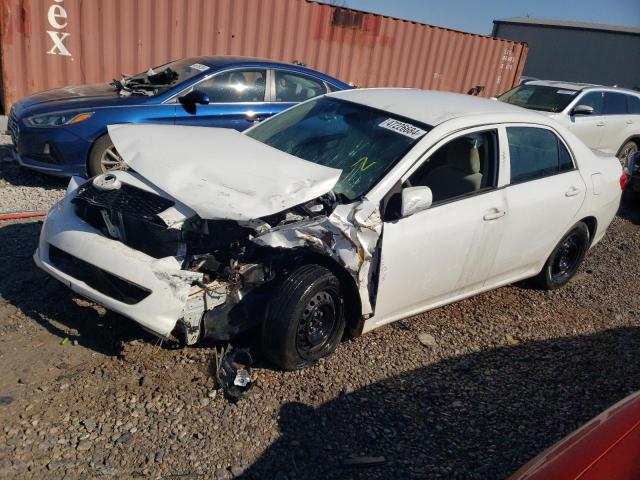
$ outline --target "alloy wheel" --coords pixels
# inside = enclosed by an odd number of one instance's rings
[[[101,156],[100,163],[101,168],[103,172],[114,170],[128,170],[129,168],[126,163],[117,151],[114,145],[111,145],[104,150]]]

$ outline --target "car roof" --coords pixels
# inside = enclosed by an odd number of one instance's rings
[[[217,68],[230,65],[264,63],[291,66],[296,66],[295,64],[270,60],[262,58],[245,56],[233,56],[221,55],[219,56],[208,56],[192,57],[193,60],[213,68]]]
[[[244,56],[229,56],[221,55],[219,56],[208,56],[190,57],[190,61],[208,66],[214,70],[232,66],[236,67],[241,66],[254,66],[259,65],[268,68],[273,68],[284,67],[302,72],[307,72],[326,79],[346,85],[345,83],[328,75],[318,71],[311,69],[303,64],[290,63],[261,58]]]
[[[588,87],[600,87],[600,85],[584,83],[571,82],[548,80],[535,80],[527,82],[527,85],[533,85],[546,86],[564,89],[576,90],[578,91]]]
[[[619,87],[585,83],[544,80],[537,80],[533,81],[529,81],[525,84],[528,86],[532,85],[547,86],[563,89],[580,91],[593,89],[600,90],[605,90],[618,91],[622,93],[629,93],[638,95],[638,92],[633,90]]]
[[[389,112],[396,115],[406,117],[433,126],[437,125],[451,119],[465,116],[495,113],[516,113],[520,115],[527,113],[534,119],[539,119],[539,114],[520,107],[497,101],[469,95],[446,92],[399,88],[368,88],[342,91],[329,95],[334,98],[338,98]]]

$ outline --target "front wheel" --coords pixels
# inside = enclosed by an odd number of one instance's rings
[[[304,265],[292,272],[278,287],[270,303],[269,313],[262,327],[262,344],[265,355],[278,366],[286,370],[294,370],[308,366],[316,361],[333,353],[339,344],[345,329],[345,322],[340,284],[337,278],[327,269],[318,265]]]
[[[538,286],[544,289],[550,290],[559,288],[566,284],[574,276],[583,260],[589,246],[590,240],[590,236],[588,228],[583,222],[579,222],[562,238],[549,257],[542,270],[534,279]]]
[[[95,141],[91,150],[87,167],[89,178],[113,170],[127,170],[128,166],[117,151],[108,134],[104,134]]]

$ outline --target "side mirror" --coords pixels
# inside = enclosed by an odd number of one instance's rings
[[[192,91],[183,96],[179,97],[178,99],[181,104],[185,106],[193,106],[199,104],[206,105],[210,103],[209,96],[203,92],[199,90],[192,90]]]
[[[417,186],[415,187],[410,187],[402,189],[402,194],[401,217],[407,217],[419,212],[427,209],[432,205],[433,199],[433,195],[431,189],[425,186]]]
[[[572,109],[571,114],[574,115],[591,115],[594,111],[593,107],[586,105],[578,105]]]

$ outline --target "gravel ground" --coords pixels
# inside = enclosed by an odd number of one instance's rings
[[[603,241],[591,251],[580,273],[567,287],[551,293],[511,286],[398,322],[341,345],[335,355],[304,371],[283,374],[258,361],[255,386],[243,400],[233,406],[212,388],[213,349],[209,346],[182,349],[160,344],[136,325],[89,302],[76,298],[61,284],[38,271],[31,260],[41,225],[40,221],[0,222],[0,447],[0,478],[211,478],[338,479],[438,478],[503,479],[533,456],[615,402],[640,387],[640,285],[637,280],[640,263],[640,203],[626,205]],[[0,165],[0,201],[3,208],[44,209],[62,194],[62,185],[47,179],[45,189],[37,186],[42,180],[5,163]],[[376,461],[368,467],[351,465]]]
[[[62,179],[44,175],[35,172],[20,168],[17,163],[10,161],[11,138],[6,135],[0,135],[0,213],[18,211],[46,211],[59,199],[63,196],[69,179]]]

